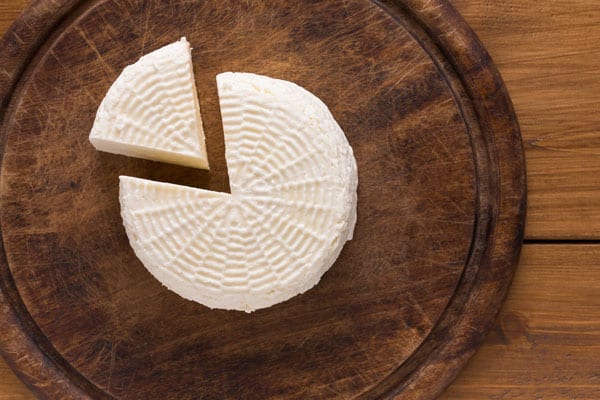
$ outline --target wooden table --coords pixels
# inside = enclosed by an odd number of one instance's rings
[[[494,59],[506,82],[520,121],[525,146],[528,175],[528,201],[526,239],[517,273],[504,307],[494,328],[480,350],[442,397],[446,399],[600,399],[600,3],[596,0],[560,0],[546,1],[524,0],[451,0],[479,35]],[[0,358],[0,400],[33,399],[32,395]],[[4,33],[29,0],[0,0],[0,34]]]

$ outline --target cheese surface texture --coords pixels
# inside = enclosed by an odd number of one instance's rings
[[[89,140],[97,150],[198,168],[208,169],[208,163],[203,130],[193,72],[190,44],[183,37],[181,40],[158,49],[142,57],[135,63],[126,67],[113,84],[99,107]]]
[[[136,254],[150,272],[167,287],[182,296],[213,308],[241,310],[248,312],[282,302],[313,287],[337,259],[345,242],[352,238],[356,217],[357,187],[357,167],[352,150],[343,132],[323,102],[306,90],[290,82],[252,74],[227,72],[217,76],[217,81],[226,147],[226,157],[232,194],[222,193],[124,176],[120,178],[121,215],[131,244]]]

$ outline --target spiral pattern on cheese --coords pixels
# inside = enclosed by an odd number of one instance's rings
[[[293,83],[248,73],[225,73],[217,76],[226,147],[226,157],[230,179],[231,194],[221,193],[128,177],[121,177],[120,199],[123,219],[132,247],[147,269],[166,286],[180,295],[213,308],[235,309],[248,312],[284,301],[313,287],[336,260],[345,242],[351,239],[356,219],[357,170],[352,150],[343,132],[325,105],[314,95]]]
[[[204,135],[194,80],[190,46],[186,39],[181,40],[161,48],[142,57],[135,63],[125,68],[110,88],[99,108],[90,136],[90,140],[97,150],[206,169],[208,165]]]

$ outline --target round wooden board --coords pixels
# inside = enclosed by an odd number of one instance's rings
[[[519,129],[505,87],[484,48],[446,0],[367,1],[201,0],[37,0],[22,14],[0,44],[1,170],[0,347],[5,358],[30,388],[43,398],[190,399],[284,399],[381,398],[430,399],[441,392],[475,350],[490,327],[508,289],[522,240],[525,198],[524,164]],[[229,190],[214,76],[225,70],[254,72],[294,81],[323,99],[346,133],[356,155],[359,171],[358,222],[353,239],[317,287],[284,303],[249,314],[208,309],[169,292],[150,276],[131,250],[119,216],[118,175],[123,174],[219,190]],[[97,152],[87,140],[97,107],[121,69],[148,52],[184,36],[191,42],[212,171],[200,171]]]

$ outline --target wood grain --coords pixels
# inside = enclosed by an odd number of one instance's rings
[[[481,39],[501,72],[515,105],[524,139],[529,180],[528,211],[526,238],[555,239],[600,239],[600,78],[600,67],[597,60],[600,55],[600,5],[593,0],[559,1],[538,1],[451,0]],[[0,3],[0,31],[2,35],[27,4],[28,0],[7,0]]]
[[[526,141],[526,154],[529,171],[529,209],[527,235],[532,238],[598,238],[599,227],[598,204],[598,114],[599,95],[598,64],[594,64],[600,44],[600,11],[596,0],[574,1],[534,1],[452,0],[480,37],[501,71],[511,93]],[[598,262],[589,259],[589,253],[599,257],[597,248],[584,254],[579,246],[526,246],[512,287],[519,295],[510,294],[500,321],[504,321],[507,314],[520,316],[525,310],[529,324],[539,327],[557,326],[561,329],[546,329],[548,341],[538,340],[536,345],[529,343],[523,329],[497,324],[496,331],[514,332],[514,339],[504,344],[496,343],[493,334],[443,398],[449,400],[482,398],[482,391],[501,399],[531,399],[537,396],[549,400],[570,398],[595,399],[593,390],[598,391],[597,376],[571,383],[565,371],[579,371],[583,377],[597,365],[600,352],[597,348],[586,346],[599,317],[589,318],[598,309],[597,298],[585,292],[590,286],[598,289]],[[14,374],[4,367],[0,372],[0,399],[33,399],[33,395],[21,395],[27,391],[21,383],[14,385]],[[0,31],[4,32],[28,1],[8,0],[0,3]],[[535,146],[537,139],[549,134],[562,136],[549,149]],[[548,308],[538,299],[549,299],[548,287],[565,300]],[[503,360],[510,360],[521,366],[535,365],[524,373]],[[585,290],[583,294],[575,287],[562,285],[572,279]],[[577,343],[575,357],[568,343]],[[536,54],[536,59],[529,61],[529,54]],[[586,279],[591,272],[595,280]],[[580,346],[588,352],[582,355]],[[547,382],[557,382],[553,387]],[[496,368],[498,361],[503,368]]]
[[[15,375],[13,371],[9,368],[5,361],[0,356],[0,400],[34,400],[35,396],[31,392]]]
[[[35,398],[28,388],[17,378],[12,370],[8,366],[4,360],[0,356],[0,400],[34,400]],[[0,2],[0,36],[4,35],[5,32],[29,2],[28,0],[12,0]]]
[[[535,2],[536,1],[451,0],[483,41],[503,76],[516,108],[524,138],[529,180],[529,195],[526,237],[530,239],[600,239],[600,234],[600,105],[600,67],[597,59],[600,55],[600,5],[592,0]],[[4,32],[28,1],[11,0],[0,5],[0,31]]]
[[[598,158],[598,106],[600,93],[596,58],[589,56],[597,53],[600,45],[600,11],[596,0],[573,1],[453,0],[454,4],[473,27],[496,62],[509,88],[526,140],[526,154],[529,172],[529,208],[527,234],[529,238],[598,238]],[[587,317],[588,307],[597,304],[597,297],[580,294],[578,290],[562,284],[573,278],[570,271],[578,271],[576,282],[584,288],[597,285],[597,281],[582,279],[598,269],[598,263],[587,262],[585,269],[578,266],[586,257],[579,246],[526,246],[512,288],[522,294],[515,297],[510,294],[501,322],[507,312],[516,315],[527,309],[529,317],[535,310],[549,313],[544,326],[562,326],[549,336],[553,343],[529,344],[521,328],[504,328],[510,332],[517,332],[516,339],[504,345],[487,341],[464,372],[443,398],[449,400],[482,398],[482,390],[501,399],[531,399],[542,390],[541,398],[549,400],[570,398],[597,399],[591,389],[597,390],[598,377],[572,385],[563,371],[581,371],[583,376],[597,365],[600,353],[597,348],[589,348],[587,354],[566,357],[570,348],[562,343],[588,343],[590,327],[595,320]],[[8,369],[0,369],[0,399],[34,399],[32,395],[20,395],[27,390],[20,384],[13,386],[14,376]],[[28,1],[7,0],[0,3],[0,31],[4,32]],[[558,297],[567,296],[566,301],[552,305],[553,310],[545,310],[537,299],[548,299],[547,287],[552,287]],[[496,364],[505,358],[521,365],[536,365],[524,374],[534,385],[524,382],[521,370],[513,371],[510,364],[502,363],[503,368],[496,372]],[[547,149],[534,146],[538,137],[569,132]],[[582,334],[572,327],[588,326]],[[529,60],[528,54],[536,54],[538,60]],[[563,361],[569,363],[562,370]],[[547,382],[558,382],[555,387]]]
[[[600,290],[600,245],[524,245],[520,263],[504,307],[496,324],[480,349],[457,379],[439,400],[477,399],[504,400],[541,398],[545,400],[582,399],[595,400],[600,390],[600,380],[598,376],[600,369],[600,298],[597,294]],[[9,368],[0,359],[0,400],[33,400],[34,396],[17,379]]]
[[[6,32],[8,28],[23,10],[29,3],[29,0],[8,0],[0,2],[0,36]]]
[[[525,145],[528,179],[528,204],[526,237],[530,239],[600,239],[600,2],[593,0],[530,1],[512,0],[451,0],[479,36],[490,53],[504,78],[517,112]]]
[[[546,400],[579,399],[597,399],[600,391],[600,245],[526,245],[523,250],[519,267],[499,319],[479,351],[441,398],[445,400],[466,399],[542,399]]]
[[[4,253],[0,273],[1,351],[34,389],[44,397],[95,398],[179,398],[310,399],[398,397],[423,400],[437,395],[477,348],[496,315],[511,280],[522,238],[525,187],[521,141],[509,98],[488,55],[459,16],[445,1],[386,1],[387,10],[369,0],[293,3],[283,0],[245,2],[113,1],[38,0],[1,41],[2,106],[8,106],[0,130],[3,141],[0,215]],[[227,180],[214,79],[216,73],[226,70],[250,71],[295,81],[324,99],[344,129],[356,155],[359,172],[358,222],[351,242],[319,285],[306,294],[251,315],[213,310],[185,300],[162,288],[144,269],[129,247],[119,216],[117,176],[125,174],[225,191]],[[145,52],[176,40],[184,34],[196,49],[194,64],[203,109],[211,174],[96,152],[87,140],[96,107],[121,69]]]

